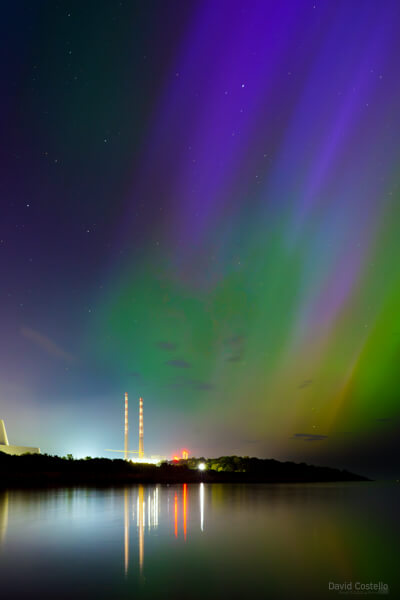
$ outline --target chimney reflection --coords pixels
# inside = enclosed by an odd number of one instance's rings
[[[124,493],[124,554],[125,576],[128,572],[129,556],[129,495],[128,488],[125,488]]]
[[[175,528],[174,526],[175,537],[179,536],[178,535],[178,501],[176,492],[175,491],[174,506],[174,512],[175,524],[174,522]]]
[[[145,533],[150,534],[152,530],[158,528],[161,515],[167,520],[167,525],[170,532],[168,521],[171,517],[173,521],[174,537],[179,538],[179,525],[180,513],[182,509],[182,538],[187,541],[189,510],[189,494],[187,484],[170,489],[153,486],[145,487],[140,483],[137,487],[128,487],[124,489],[123,505],[124,515],[124,565],[125,575],[128,575],[130,555],[130,545],[132,533],[135,529],[130,526],[130,520],[136,524],[137,535],[139,572],[143,573],[144,563],[144,553]],[[199,488],[200,530],[204,532],[205,494],[204,483],[200,483]],[[5,501],[1,502],[0,495],[0,524],[6,521],[7,510]],[[160,489],[162,494],[161,499],[163,506],[163,512],[161,512],[160,499]],[[169,510],[170,502],[172,507],[173,499],[173,514]],[[4,524],[0,532],[5,531]]]
[[[140,483],[138,493],[138,518],[139,540],[139,565],[141,574],[143,569],[144,553],[144,537],[145,515],[144,488],[144,487]]]

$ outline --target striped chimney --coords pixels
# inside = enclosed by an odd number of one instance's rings
[[[139,450],[138,455],[139,453],[139,458],[143,458],[144,454],[143,441],[143,400],[140,396],[139,403]]]
[[[124,438],[124,456],[125,460],[128,460],[128,393],[125,393],[125,417]]]

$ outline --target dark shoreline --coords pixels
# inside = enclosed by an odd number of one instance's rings
[[[219,471],[210,469],[203,471],[191,468],[186,464],[173,464],[165,463],[160,466],[128,463],[120,459],[86,459],[76,460],[44,455],[34,455],[12,456],[0,452],[0,488],[34,488],[88,486],[118,486],[134,484],[163,484],[202,483],[270,484],[346,482],[372,481],[368,478],[343,470],[309,465],[302,463],[279,462],[274,460],[250,459],[240,459],[247,467],[245,471]]]

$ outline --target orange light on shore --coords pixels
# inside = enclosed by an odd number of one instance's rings
[[[180,461],[180,457],[178,456],[174,456],[173,459],[173,461],[178,462]]]
[[[185,449],[184,448],[181,452],[182,456],[182,459],[186,460],[187,458],[188,460],[189,452],[189,451]]]

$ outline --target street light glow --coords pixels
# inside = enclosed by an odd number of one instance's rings
[[[201,463],[198,465],[198,469],[202,471],[203,471],[207,468],[206,467],[205,463]]]

